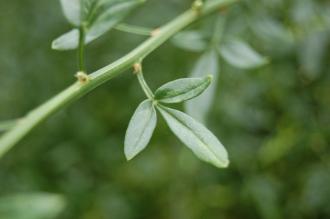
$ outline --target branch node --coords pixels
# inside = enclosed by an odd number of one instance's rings
[[[160,28],[155,28],[157,29],[152,30],[150,34],[153,38],[154,37],[160,34]]]
[[[85,84],[89,82],[90,81],[90,77],[84,72],[82,71],[78,71],[80,72],[77,72],[75,76],[77,79],[81,84]]]
[[[204,5],[203,1],[201,0],[195,0],[192,5],[192,10],[197,11],[195,12],[200,13]]]
[[[136,63],[134,63],[133,68],[133,72],[134,74],[138,74],[138,73],[142,72],[142,66],[140,62]]]

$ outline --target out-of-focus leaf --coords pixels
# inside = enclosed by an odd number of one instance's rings
[[[206,49],[207,45],[206,41],[202,38],[204,38],[202,34],[200,32],[196,31],[184,31],[177,34],[177,35],[173,37],[172,42],[173,44],[179,48],[190,51],[196,52],[200,52]]]
[[[103,34],[109,30],[114,27],[127,16],[130,11],[145,1],[146,0],[126,0],[124,1],[119,1],[117,4],[111,5],[111,7],[105,10],[105,12],[100,15],[96,20],[87,33],[87,39],[88,37],[91,41],[99,37]]]
[[[63,209],[65,205],[64,197],[56,194],[38,193],[33,194],[20,194],[8,196],[0,198],[0,218],[3,219],[51,219],[56,217]]]
[[[260,40],[261,46],[263,46],[273,53],[277,53],[280,54],[285,53],[291,50],[293,46],[294,40],[293,34],[282,24],[272,18],[268,17],[257,17],[259,18],[252,19],[251,22],[251,28],[255,34]]]
[[[52,49],[59,50],[68,50],[77,48],[79,39],[79,33],[78,29],[74,29],[62,35],[56,39],[52,42]]]
[[[162,106],[158,106],[158,110],[159,110],[166,121],[168,125],[172,131],[184,144],[194,152],[196,156],[202,160],[210,163],[220,168],[226,168],[229,164],[228,155],[226,150],[214,134],[211,132],[200,123],[196,121],[191,117],[184,113],[173,109]]]
[[[327,45],[329,41],[329,34],[327,33],[319,32],[321,33],[316,33],[309,36],[304,40],[303,41],[298,52],[299,61],[302,68],[303,73],[310,79],[312,79],[312,80],[316,78],[320,75],[322,68],[324,59],[325,61],[325,56],[327,49]]]
[[[191,77],[202,77],[211,74],[213,77],[212,83],[207,90],[197,97],[185,103],[185,108],[188,114],[197,119],[198,121],[203,122],[206,120],[206,117],[214,100],[215,93],[217,85],[218,74],[219,70],[218,57],[216,51],[209,51],[203,54],[198,61],[195,66],[192,72]]]
[[[126,145],[124,149],[127,160],[130,160],[143,150],[149,142],[151,138],[157,122],[157,116],[153,104],[151,100],[145,100],[139,105],[131,119],[128,128],[126,132],[125,141],[124,145]]]
[[[221,45],[219,49],[220,53],[225,60],[230,64],[238,68],[247,69],[259,67],[267,63],[268,61],[267,59],[263,57],[254,50],[246,43],[240,40],[229,40],[222,44]]]
[[[76,26],[79,26],[81,22],[81,1],[83,0],[60,0],[63,12],[67,20],[72,24]]]
[[[132,0],[110,1],[109,0],[97,1],[96,0],[92,1],[84,0],[84,11],[82,21],[85,25],[85,45],[96,39],[114,27],[128,15],[130,11],[145,1],[146,0]],[[61,50],[69,50],[78,48],[79,36],[79,29],[74,29],[59,37],[52,42],[52,49]]]
[[[271,138],[267,140],[259,152],[259,157],[260,161],[264,164],[270,164],[282,158],[289,153],[291,148],[296,144],[297,140],[297,135],[299,131],[292,127],[287,127],[281,129],[278,134]]]
[[[258,176],[253,178],[246,181],[248,182],[247,186],[251,197],[253,202],[254,202],[256,206],[261,218],[269,219],[273,219],[282,218],[280,213],[278,192],[277,185],[276,183],[264,176]]]
[[[155,99],[161,102],[166,103],[176,103],[185,101],[193,98],[199,95],[206,90],[206,88],[210,85],[212,78],[211,74],[210,75],[203,78],[185,78],[176,80],[165,84],[156,90],[155,95]]]

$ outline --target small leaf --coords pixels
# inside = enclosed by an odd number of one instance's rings
[[[201,56],[194,68],[192,72],[191,77],[202,77],[207,75],[205,74],[210,74],[213,76],[212,83],[207,90],[197,97],[185,103],[185,108],[188,114],[197,119],[198,121],[203,122],[205,121],[208,113],[213,103],[217,85],[218,73],[219,69],[217,52],[213,51],[209,51]]]
[[[145,1],[143,0],[130,0],[112,1],[106,0],[102,1],[90,0],[85,0],[83,5],[82,22],[84,22],[86,26],[85,40],[85,44],[87,44],[99,37],[109,30],[114,27],[126,17],[130,11]],[[59,50],[71,50],[77,48],[79,43],[79,29],[74,29],[59,37],[52,42],[52,49]]]
[[[0,200],[0,218],[5,219],[51,219],[57,217],[58,215],[63,209],[65,205],[65,201],[62,196],[56,194],[40,193],[33,193],[31,194],[19,194],[1,197]]]
[[[212,132],[211,132],[200,123],[194,120],[193,118],[182,112],[162,106],[157,106],[158,110],[160,111],[173,133],[189,148],[202,160],[211,163],[216,166],[220,168],[226,168],[229,164],[228,155],[226,150],[220,142],[214,135]]]
[[[76,26],[79,26],[81,22],[81,0],[60,0],[63,12],[67,20],[72,24]]]
[[[175,80],[165,84],[156,90],[155,95],[155,99],[161,102],[166,103],[176,103],[185,101],[193,98],[201,94],[210,84],[212,79],[212,75],[210,75],[203,78],[186,78]]]
[[[89,41],[91,41],[99,37],[109,30],[114,27],[126,17],[130,11],[145,1],[139,0],[126,0],[124,1],[120,1],[116,4],[111,5],[111,7],[107,8],[96,20],[88,31],[86,36],[91,40]]]
[[[150,140],[152,136],[154,130],[156,126],[157,118],[156,112],[154,108],[153,104],[151,100],[145,100],[139,105],[131,119],[128,128],[126,132],[125,141],[124,145],[126,145],[124,149],[127,160],[131,160],[134,157],[146,147]]]
[[[220,53],[222,56],[227,62],[235,67],[244,69],[255,68],[263,65],[267,63],[269,61],[268,60],[260,55],[249,46],[249,45],[242,41],[238,40],[230,40],[221,45],[219,49]]]
[[[78,29],[74,29],[62,35],[56,39],[52,42],[52,49],[57,50],[69,50],[77,48],[79,39],[79,33]]]
[[[201,36],[200,32],[194,31],[184,31],[177,34],[177,35],[173,37],[172,42],[173,44],[179,48],[190,51],[196,52],[200,52],[206,49],[207,45],[207,44],[204,40],[202,34]]]

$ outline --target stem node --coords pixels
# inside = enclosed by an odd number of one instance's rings
[[[89,82],[90,81],[90,77],[84,72],[82,71],[78,71],[80,72],[77,72],[75,76],[81,84],[85,84]]]

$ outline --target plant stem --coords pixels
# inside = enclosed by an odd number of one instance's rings
[[[152,100],[154,99],[154,95],[150,88],[146,82],[144,78],[143,71],[140,71],[136,73],[137,75],[138,80],[144,92],[148,98],[148,99]]]
[[[77,53],[78,61],[78,70],[84,72],[85,72],[85,56],[84,52],[85,48],[85,29],[84,25],[81,25],[80,29],[79,27],[79,37],[78,54]]]
[[[152,30],[148,28],[136,26],[125,24],[120,24],[116,26],[115,29],[121,31],[134,34],[146,36],[150,36],[152,32]]]
[[[202,15],[206,15],[216,11],[220,8],[236,2],[236,0],[214,0],[205,4],[202,9],[198,13],[194,10],[190,9],[159,29],[156,34],[152,36],[126,55],[114,62],[104,67],[89,75],[89,81],[85,83],[79,82],[79,80],[57,95],[30,112],[17,124],[0,138],[0,158],[20,140],[34,128],[54,113],[78,99],[85,94],[97,87],[113,78],[129,68],[136,62],[142,59],[152,52],[179,31],[195,21],[201,18]]]

